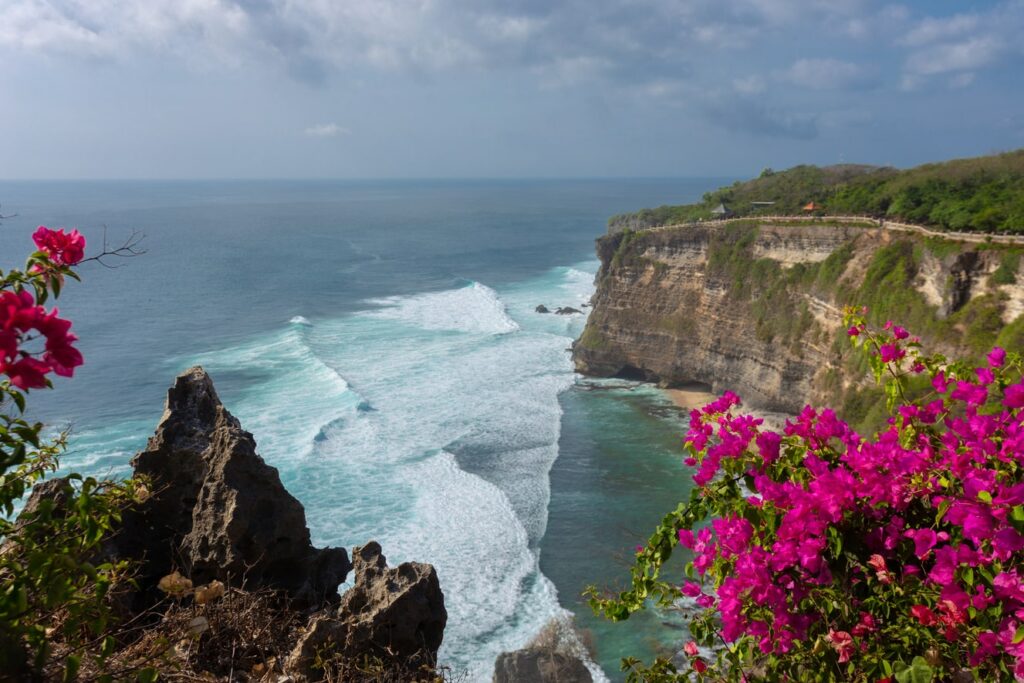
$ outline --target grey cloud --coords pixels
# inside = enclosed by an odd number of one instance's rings
[[[839,89],[846,90],[867,88],[878,83],[877,72],[872,67],[829,58],[822,59],[799,59],[779,75],[782,79],[799,86],[810,89]]]
[[[1019,37],[1024,28],[1024,0],[1011,0],[1000,4],[987,11],[959,14],[943,18],[924,18],[910,30],[902,42],[912,50],[904,61],[903,83],[904,89],[913,89],[925,83],[932,77],[950,75],[949,84],[954,87],[962,87],[972,82],[976,71],[990,67],[1023,54]]]
[[[758,41],[762,29],[784,27],[795,21],[805,25],[835,16],[851,16],[862,10],[863,0],[739,0],[568,0],[556,3],[527,0],[437,0],[428,4],[415,0],[350,0],[340,3],[275,0],[216,0],[198,5],[170,0],[147,0],[131,12],[115,0],[7,0],[0,13],[0,46],[47,51],[62,49],[74,51],[164,49],[175,43],[175,36],[191,31],[189,45],[205,39],[212,54],[234,53],[238,62],[260,52],[281,59],[288,71],[305,80],[320,81],[329,70],[364,65],[381,68],[418,70],[517,66],[534,67],[599,58],[620,69],[651,68],[684,61],[696,51],[741,47]],[[26,32],[19,38],[12,26]]]
[[[771,107],[760,99],[751,97],[716,97],[703,104],[703,110],[710,122],[734,132],[796,140],[810,140],[818,137],[819,131],[817,115],[780,110]]]

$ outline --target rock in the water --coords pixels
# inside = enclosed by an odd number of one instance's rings
[[[493,683],[592,683],[592,675],[581,660],[575,656],[543,648],[530,647],[525,649],[500,654],[496,660]]]
[[[143,560],[138,582],[144,591],[173,568],[179,568],[197,585],[214,580],[249,588],[268,587],[283,591],[300,603],[315,604],[337,598],[337,588],[352,567],[343,548],[313,548],[302,505],[282,486],[277,470],[266,464],[256,452],[255,441],[221,403],[206,371],[196,366],[178,377],[169,391],[164,415],[145,449],[131,460],[136,474],[150,478],[152,495],[139,506],[125,515],[122,532],[114,539],[117,556]]]
[[[430,564],[404,563],[394,568],[388,568],[379,544],[372,541],[353,550],[355,585],[344,594],[338,608],[331,613],[315,618],[292,652],[287,665],[288,671],[302,680],[320,680],[312,667],[318,652],[329,652],[339,657],[341,661],[355,661],[368,655],[377,658],[389,666],[398,666],[411,673],[423,666],[431,667],[435,664],[447,619],[444,598],[434,569]]]
[[[583,312],[573,307],[560,307],[554,312],[558,315],[562,315],[579,314]]]
[[[543,314],[550,313],[549,309],[544,305],[542,304],[536,307],[535,310],[536,313],[541,313]]]

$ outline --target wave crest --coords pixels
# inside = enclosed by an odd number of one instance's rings
[[[378,310],[367,312],[367,316],[398,321],[427,330],[446,330],[482,334],[505,334],[517,331],[521,328],[508,314],[505,306],[496,292],[487,286],[475,282],[469,286],[456,289],[408,296],[399,296],[372,300],[368,302],[381,306]]]

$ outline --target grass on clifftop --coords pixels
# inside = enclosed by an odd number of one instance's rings
[[[1024,148],[1013,152],[923,165],[906,170],[850,164],[824,167],[801,165],[779,173],[766,168],[758,178],[733,184],[705,194],[701,202],[687,205],[665,206],[617,216],[609,220],[609,230],[640,229],[713,218],[712,210],[722,203],[737,216],[776,215],[799,215],[808,202],[814,202],[822,215],[867,215],[958,231],[1001,232],[1024,233]],[[774,202],[772,206],[758,207],[751,202]]]

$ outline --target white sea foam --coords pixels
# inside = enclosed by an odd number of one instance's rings
[[[312,324],[308,319],[300,315],[292,317],[289,321],[290,324],[300,325],[307,326],[311,326]]]
[[[362,398],[350,390],[347,382],[333,369],[317,358],[308,345],[307,334],[315,328],[299,325],[293,325],[279,332],[244,345],[191,357],[180,362],[181,366],[202,365],[219,386],[240,386],[228,408],[240,418],[247,429],[257,435],[261,452],[278,460],[298,458],[310,454],[315,438],[323,426],[344,415],[355,411]]]
[[[519,330],[518,324],[508,316],[504,306],[494,290],[477,282],[469,286],[456,289],[429,293],[408,297],[393,297],[371,300],[382,308],[364,314],[369,316],[399,321],[428,330],[447,330],[489,334],[504,334]]]
[[[381,308],[307,326],[298,323],[244,345],[177,361],[182,367],[199,362],[211,372],[228,407],[256,437],[260,453],[279,470],[286,487],[304,503],[314,542],[349,547],[374,539],[380,541],[391,564],[411,560],[433,563],[444,586],[449,617],[440,659],[473,681],[490,681],[496,654],[524,646],[550,619],[567,615],[559,604],[555,587],[540,571],[536,549],[545,531],[550,493],[548,473],[557,453],[561,414],[557,395],[574,381],[567,347],[583,322],[582,317],[536,316],[531,310],[538,300],[586,296],[592,275],[570,269],[556,269],[534,281],[496,292],[482,284],[374,302]]]

